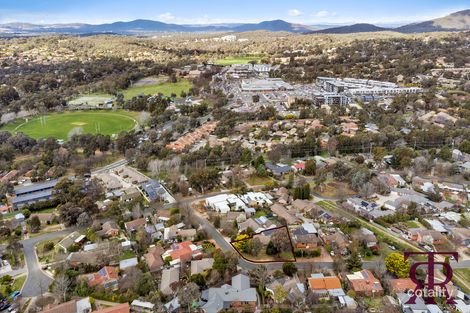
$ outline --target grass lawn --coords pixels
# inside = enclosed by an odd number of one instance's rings
[[[356,192],[351,189],[347,183],[338,182],[334,181],[330,181],[325,183],[322,190],[317,186],[314,187],[314,190],[318,195],[326,197],[334,198],[346,195],[351,196],[356,194]]]
[[[154,95],[160,93],[166,96],[171,96],[174,92],[179,98],[182,91],[187,92],[191,89],[192,85],[190,81],[185,79],[182,79],[175,83],[171,83],[167,82],[157,84],[145,85],[133,86],[129,88],[122,91],[123,95],[126,100],[131,99],[142,94],[147,95]]]
[[[84,94],[74,99],[69,101],[68,104],[75,105],[86,105],[97,106],[102,105],[106,102],[110,100],[114,100],[115,98],[114,96],[109,94],[103,93],[94,93],[90,94]]]
[[[245,64],[254,61],[258,62],[264,57],[260,56],[230,56],[219,60],[215,61],[215,64],[225,66],[229,66],[235,64]]]
[[[120,260],[124,260],[132,258],[136,256],[134,252],[131,250],[127,250],[123,252],[122,252],[120,256]]]
[[[407,221],[405,224],[408,226],[406,227],[413,228],[420,228],[420,225],[413,221]]]
[[[45,252],[43,252],[44,247],[47,243],[51,242],[54,243],[54,247],[60,240],[61,239],[55,239],[53,240],[47,240],[40,242],[36,245],[36,249],[38,257],[38,260],[43,263],[47,263],[52,262],[56,253],[55,248],[55,246],[52,250]]]
[[[246,181],[249,185],[254,186],[265,185],[271,182],[273,182],[273,179],[269,177],[262,177],[254,176],[250,176]]]
[[[453,269],[454,275],[454,276],[458,275],[459,277],[460,278],[466,282],[467,286],[460,284],[459,285],[467,294],[470,293],[470,270],[469,268],[465,268],[463,269]]]
[[[21,276],[17,276],[14,280],[10,287],[11,287],[11,292],[15,291],[20,291],[27,277],[27,275],[23,275]],[[7,292],[8,285],[3,285],[0,285],[0,294],[4,295],[5,296],[9,296],[10,294],[10,292]]]
[[[50,114],[43,117],[37,117],[27,120],[18,120],[8,124],[0,129],[15,132],[22,132],[31,137],[36,139],[52,137],[59,139],[67,140],[69,132],[73,129],[81,128],[84,133],[89,133],[93,134],[98,133],[109,135],[117,134],[122,131],[126,131],[134,128],[137,124],[136,118],[138,114],[137,112],[129,112],[121,110],[122,111],[78,111]]]

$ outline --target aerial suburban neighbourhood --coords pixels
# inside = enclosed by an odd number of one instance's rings
[[[307,1],[241,1],[239,5],[214,8],[210,0],[158,4],[142,0],[64,2],[50,0],[40,9],[34,0],[24,0],[0,5],[0,313],[176,313],[180,312],[231,313],[333,313],[365,312],[444,313],[470,313],[470,11],[465,1],[357,2],[357,7],[340,0],[322,5]],[[433,19],[416,18],[424,5]],[[374,20],[357,13],[371,9]],[[105,13],[104,4],[114,9]]]

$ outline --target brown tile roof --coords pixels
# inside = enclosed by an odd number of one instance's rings
[[[126,221],[125,226],[126,230],[130,231],[131,230],[135,230],[142,226],[143,226],[146,224],[146,220],[145,218],[142,218],[127,222]]]
[[[413,290],[416,288],[416,284],[409,278],[400,278],[398,279],[392,279],[389,281],[391,289],[394,293],[403,293],[408,290]]]
[[[66,302],[44,310],[40,313],[76,313],[77,311],[76,304],[77,300],[73,300]]]
[[[338,289],[342,288],[341,283],[338,277],[334,276],[330,276],[332,277],[314,278],[308,278],[308,281],[310,289],[315,290],[327,290]]]
[[[130,313],[130,307],[129,303],[125,303],[121,304],[103,309],[94,311],[93,313]]]
[[[164,253],[164,249],[158,246],[153,246],[155,247],[150,247],[148,253],[144,255],[147,264],[150,270],[150,272],[154,272],[160,270],[161,266],[165,263],[164,262],[160,256]]]

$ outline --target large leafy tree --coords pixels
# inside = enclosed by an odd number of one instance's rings
[[[399,253],[392,253],[385,259],[385,263],[387,271],[395,275],[400,278],[403,278],[408,277],[411,265],[409,260],[405,260],[403,255]]]

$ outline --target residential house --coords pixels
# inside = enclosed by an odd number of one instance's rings
[[[152,302],[147,302],[139,300],[138,301],[137,299],[132,301],[130,306],[131,312],[136,313],[153,313],[155,308],[155,304],[151,303]]]
[[[330,296],[336,297],[345,295],[344,291],[342,288],[341,282],[338,277],[334,276],[325,277],[322,273],[318,274],[311,274],[311,277],[308,278],[308,283],[309,287],[312,291],[314,293],[327,298]]]
[[[459,245],[463,246],[468,247],[470,246],[470,229],[466,228],[454,228],[452,229],[451,230],[451,235],[455,242],[456,241]]]
[[[43,313],[89,313],[93,310],[92,309],[89,296],[86,298],[80,299],[76,299],[56,305],[51,307],[47,307],[40,312]]]
[[[212,258],[204,258],[200,260],[195,260],[191,261],[191,275],[200,274],[212,268],[214,261],[214,259]]]
[[[291,209],[297,213],[304,213],[308,212],[317,211],[321,210],[321,207],[314,203],[307,200],[297,199],[292,202]]]
[[[346,307],[350,309],[354,309],[357,307],[357,303],[350,297],[346,295],[342,287],[341,282],[338,277],[334,276],[330,276],[326,277],[320,273],[310,275],[312,276],[308,278],[308,285],[312,292],[318,295],[322,298],[331,298],[329,297],[337,298],[340,304],[340,307]]]
[[[374,277],[371,271],[364,269],[363,270],[347,275],[347,279],[353,291],[355,291],[358,296],[365,296],[370,297],[375,296],[379,296],[383,295],[384,291],[381,284],[379,280]]]
[[[119,235],[120,229],[116,222],[114,221],[107,221],[101,226],[101,230],[96,232],[96,235],[102,238],[113,238]]]
[[[410,229],[408,232],[408,237],[409,235],[410,239],[419,243],[434,245],[437,244],[437,245],[442,244],[445,242],[445,237],[439,232],[434,230],[420,229]]]
[[[278,203],[276,203],[270,207],[271,211],[281,218],[284,219],[287,225],[298,224],[302,221],[299,219],[290,214],[287,210],[282,204]]]
[[[279,163],[278,164],[274,164],[270,162],[266,163],[266,169],[270,172],[275,176],[279,177],[284,175],[293,171],[293,169],[291,166]]]
[[[149,269],[151,273],[155,272],[160,271],[162,267],[164,264],[164,262],[161,256],[164,252],[163,248],[159,246],[150,246],[147,253],[144,256],[146,262]]]
[[[390,290],[393,294],[405,293],[410,290],[415,290],[416,286],[416,284],[409,278],[399,278],[397,279],[391,279],[389,280]]]
[[[223,214],[227,214],[231,210],[235,211],[239,211],[244,209],[247,205],[239,198],[233,194],[222,194],[216,196],[210,197],[205,199],[207,206],[212,209],[219,213]]]
[[[368,229],[363,227],[359,230],[359,238],[367,248],[373,249],[377,249],[379,248],[378,243],[378,241],[374,233]]]
[[[406,293],[398,293],[397,296],[399,304],[403,312],[416,313],[427,313],[429,312],[427,307],[424,301],[421,297],[417,297],[414,304],[407,304],[408,300],[412,297]]]
[[[106,308],[94,311],[93,313],[130,313],[130,308],[129,303],[125,303],[121,304],[118,304],[110,307],[106,307]]]
[[[384,173],[380,173],[378,176],[378,178],[383,180],[383,181],[387,183],[388,186],[397,188],[398,187],[403,187],[406,185],[406,181],[398,174]]]
[[[165,295],[167,296],[173,294],[173,289],[172,291],[171,284],[172,284],[179,281],[180,269],[175,267],[171,268],[162,270],[162,275],[160,287],[160,291]]]
[[[135,267],[138,265],[138,261],[137,257],[135,257],[131,258],[122,260],[119,262],[119,266],[120,270],[125,270],[130,268]]]
[[[141,218],[139,219],[133,220],[125,223],[125,227],[126,231],[130,233],[133,232],[137,231],[139,228],[143,228],[146,224],[147,223],[145,218]]]
[[[279,284],[282,288],[288,293],[287,299],[293,304],[297,304],[305,301],[306,293],[306,289],[304,284],[299,281],[298,277],[292,277],[284,276],[266,285],[266,291],[270,292],[274,297],[275,295],[276,289]]]
[[[77,245],[83,242],[85,238],[85,236],[76,231],[74,231],[65,237],[60,241],[57,243],[57,247],[60,249],[65,253],[70,252],[68,251],[73,245]]]
[[[321,240],[323,240],[325,245],[330,245],[333,250],[337,253],[344,255],[348,254],[349,241],[345,235],[342,232],[338,231],[336,232],[328,235],[324,235]]]
[[[182,261],[188,261],[202,257],[202,253],[201,248],[195,245],[190,241],[187,241],[179,243],[173,243],[170,250],[165,251],[162,256],[163,261],[169,257],[171,258],[170,264],[176,264]]]
[[[88,275],[88,286],[91,287],[100,286],[106,289],[116,289],[118,284],[118,267],[105,266],[97,272],[92,274]]]
[[[210,288],[202,292],[202,300],[205,302],[202,306],[202,310],[206,313],[217,313],[225,309],[231,309],[237,311],[241,311],[246,310],[248,306],[252,312],[256,311],[258,300],[257,292],[255,288],[250,288],[250,282],[248,276],[241,274],[232,277],[232,281],[231,285],[226,284],[219,288]]]

